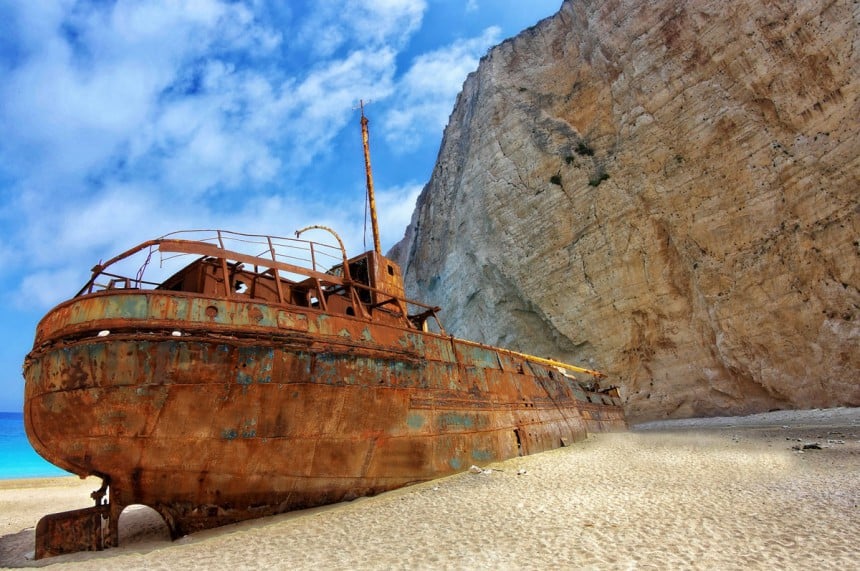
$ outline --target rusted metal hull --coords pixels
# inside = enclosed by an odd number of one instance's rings
[[[605,394],[586,393],[575,380],[514,353],[417,330],[280,305],[151,290],[147,291],[108,291],[76,298],[55,308],[39,325],[35,347],[26,360],[25,424],[32,446],[50,462],[80,476],[99,475],[110,484],[110,522],[102,546],[115,545],[115,522],[125,505],[148,504],[162,514],[174,537],[231,522],[368,495],[464,470],[471,466],[555,448],[583,439],[588,432],[626,428],[619,400]]]
[[[111,515],[111,505],[105,504],[72,511],[48,515],[40,519],[36,528],[36,535],[35,554],[37,559],[80,551],[96,551],[115,544],[111,535]]]

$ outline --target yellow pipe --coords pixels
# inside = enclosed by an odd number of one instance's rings
[[[572,371],[591,375],[597,378],[605,378],[607,375],[601,372],[576,366],[550,359],[542,358],[514,351],[509,352],[526,359],[550,366],[559,367]]]
[[[597,378],[604,378],[608,375],[599,371],[584,368],[572,365],[562,362],[550,359],[543,358],[507,349],[495,347],[457,338],[457,342],[489,349],[494,351],[501,352],[516,356],[526,360],[555,367],[560,367],[574,372],[578,372],[591,375]]]

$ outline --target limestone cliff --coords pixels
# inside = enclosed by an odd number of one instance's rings
[[[860,103],[858,99],[860,4],[852,1],[724,0],[576,0],[563,2],[559,13],[492,49],[466,81],[451,116],[433,175],[420,197],[405,238],[393,251],[404,267],[409,295],[444,307],[442,318],[450,334],[589,365],[606,371],[621,387],[631,419],[758,412],[770,409],[860,405]]]

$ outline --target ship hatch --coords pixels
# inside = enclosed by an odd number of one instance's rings
[[[514,429],[514,433],[516,440],[518,452],[518,456],[522,456],[524,455],[522,443],[519,429]]]

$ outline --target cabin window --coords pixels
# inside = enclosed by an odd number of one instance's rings
[[[371,286],[367,258],[363,257],[349,264],[350,277],[355,281],[363,285]],[[371,292],[365,289],[358,288],[358,298],[364,303],[371,303]]]
[[[394,276],[394,271],[393,266],[389,265],[387,265],[387,269],[388,273],[390,276]]]
[[[357,260],[355,260],[349,264],[350,276],[355,281],[365,285],[370,285],[369,280],[368,264],[366,256]]]

